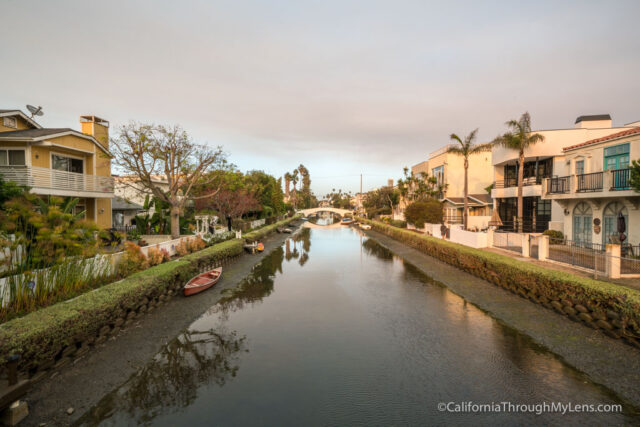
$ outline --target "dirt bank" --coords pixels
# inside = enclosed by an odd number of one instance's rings
[[[265,250],[262,254],[254,255],[245,254],[225,267],[223,279],[215,287],[200,295],[189,298],[178,296],[140,319],[134,324],[84,356],[74,360],[73,366],[68,366],[35,384],[32,389],[23,400],[28,401],[30,414],[20,425],[37,426],[44,422],[48,426],[69,425],[94,405],[106,394],[124,382],[160,350],[168,341],[176,336],[219,300],[224,290],[234,288],[266,254],[283,243],[290,234],[273,234],[264,239]],[[73,414],[68,416],[67,411],[69,407],[74,408]]]

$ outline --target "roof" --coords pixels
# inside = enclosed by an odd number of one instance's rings
[[[92,141],[107,154],[111,155],[106,148],[96,140],[93,136],[79,132],[69,128],[40,128],[36,129],[28,129],[4,132],[0,132],[0,140],[12,140],[35,141],[41,141],[51,137],[57,137],[61,136],[72,135]]]
[[[469,194],[468,198],[469,198],[468,202],[470,206],[483,206],[491,204],[492,200],[489,194]],[[455,205],[464,205],[464,197],[446,197],[444,200],[449,202]]]
[[[599,114],[597,115],[583,115],[578,117],[575,122],[576,124],[583,121],[594,121],[607,120],[611,120],[611,116],[608,114]]]
[[[1,117],[12,116],[18,115],[32,126],[40,130],[41,126],[31,118],[25,114],[20,110],[16,109],[0,109],[0,115]]]
[[[43,128],[39,129],[28,129],[12,131],[4,132],[0,133],[0,138],[34,138],[67,132],[75,130],[68,128]]]
[[[566,147],[563,148],[563,151],[568,151],[586,146],[592,145],[598,143],[633,135],[640,134],[640,127],[632,128],[606,136],[591,140],[578,144]]]
[[[127,201],[121,197],[117,196],[115,196],[112,200],[112,210],[144,210],[143,206]]]

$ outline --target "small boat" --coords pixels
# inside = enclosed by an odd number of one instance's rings
[[[219,280],[222,274],[222,266],[212,270],[198,275],[191,279],[184,287],[184,295],[187,296],[193,295],[201,292],[211,287],[216,284]]]
[[[257,245],[256,250],[259,252],[263,252],[264,250],[264,244],[261,242],[260,241]]]
[[[360,225],[359,223],[360,228],[364,230],[370,230],[372,228],[371,225],[362,223]]]
[[[278,233],[290,233],[293,231],[289,228],[279,227],[276,228],[278,229],[276,229]]]
[[[343,225],[348,225],[353,223],[354,221],[354,219],[352,218],[342,218],[341,223]]]

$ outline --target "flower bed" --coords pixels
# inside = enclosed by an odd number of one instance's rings
[[[360,219],[360,221],[370,224],[373,229],[426,253],[431,256],[504,288],[565,315],[576,321],[582,322],[595,329],[599,329],[613,338],[624,338],[628,343],[640,348],[640,292],[618,285],[577,276],[573,274],[549,269],[498,254],[468,247],[393,227],[374,221]]]

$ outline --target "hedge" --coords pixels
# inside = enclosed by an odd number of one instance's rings
[[[33,375],[48,369],[57,361],[82,351],[115,330],[119,330],[125,320],[141,315],[181,288],[186,281],[207,267],[222,263],[241,254],[243,250],[243,239],[234,239],[217,244],[167,263],[155,266],[67,301],[50,306],[0,325],[0,366],[4,366],[8,356],[14,354],[21,354],[19,370]],[[259,239],[298,218],[296,216],[259,229],[247,234],[244,239]]]
[[[375,230],[415,248],[435,258],[518,294],[568,315],[574,320],[585,322],[592,327],[602,329],[609,335],[625,338],[636,346],[640,346],[638,339],[640,335],[640,292],[615,284],[582,277],[569,273],[550,269],[495,253],[472,248],[440,239],[393,227],[374,221],[360,218],[359,221],[368,223]]]
[[[299,214],[291,218],[286,219],[250,232],[243,236],[246,242],[252,242],[257,241],[262,239],[269,234],[275,231],[278,227],[282,227],[287,225],[293,221],[302,217]]]

